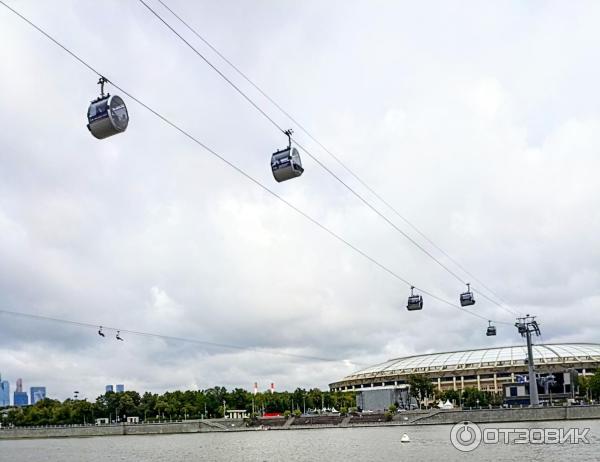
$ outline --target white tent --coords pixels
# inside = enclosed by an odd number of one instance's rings
[[[439,407],[442,409],[453,409],[454,407],[454,406],[448,399],[446,402],[442,404],[441,401]]]

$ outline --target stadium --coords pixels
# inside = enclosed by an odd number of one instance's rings
[[[435,390],[442,391],[453,390],[460,391],[470,387],[489,392],[502,393],[508,398],[522,396],[528,392],[514,385],[525,381],[528,372],[527,349],[525,345],[511,346],[428,354],[396,358],[365,368],[345,377],[341,380],[330,384],[331,391],[349,391],[357,392],[357,402],[360,407],[385,407],[385,403],[399,401],[401,390],[406,390],[409,375],[424,375],[431,380]],[[533,354],[536,373],[542,376],[551,376],[555,379],[550,388],[543,391],[555,393],[555,397],[573,395],[576,390],[576,378],[578,374],[591,376],[600,366],[600,344],[583,343],[533,345]]]

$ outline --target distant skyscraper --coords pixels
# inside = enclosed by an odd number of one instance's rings
[[[34,404],[41,400],[45,399],[46,397],[46,387],[32,387],[31,386],[30,391],[31,404]]]
[[[2,381],[0,376],[0,407],[3,407],[10,406],[10,385],[8,381]]]
[[[22,383],[22,379],[20,377],[16,382],[16,390],[13,396],[13,404],[18,407],[25,406],[29,405],[29,399],[27,393],[23,391]]]
[[[117,384],[116,387],[116,391],[117,393],[121,393],[125,391],[125,388],[123,384]]]
[[[13,404],[18,407],[25,406],[29,405],[29,396],[27,396],[27,392],[23,390],[23,379],[17,379],[17,388],[13,396]]]
[[[106,385],[105,390],[106,393],[110,392],[114,392],[114,390],[113,385]]]
[[[28,394],[25,392],[19,392],[15,391],[13,397],[14,395],[13,400],[14,406],[20,407],[25,406],[29,404]]]

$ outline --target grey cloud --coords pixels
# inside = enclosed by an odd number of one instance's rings
[[[501,325],[497,340],[483,337],[485,323],[427,298],[423,313],[408,313],[404,307],[409,289],[313,226],[127,99],[132,123],[125,134],[98,143],[85,129],[87,103],[97,94],[96,77],[5,11],[0,9],[0,127],[0,303],[3,308],[125,328],[305,355],[353,360],[355,364],[307,362],[283,356],[209,348],[130,335],[124,344],[100,340],[94,331],[0,316],[0,366],[3,376],[48,385],[53,396],[65,398],[76,388],[94,398],[106,383],[126,382],[128,387],[156,391],[181,387],[242,386],[275,381],[278,387],[325,386],[359,366],[403,355],[520,342],[513,327]],[[575,6],[485,5],[475,2],[457,6],[354,2],[255,3],[171,2],[173,6],[297,117],[417,226],[520,310],[541,315],[545,341],[595,341],[600,318],[594,314],[598,303],[598,196],[599,98],[595,90],[600,65],[588,58],[595,52],[599,6],[589,3]],[[417,285],[454,301],[462,286],[363,207],[308,158],[303,178],[275,185],[269,170],[269,154],[287,141],[136,2],[104,2],[108,22],[99,27],[96,5],[66,0],[55,5],[22,1],[14,5],[127,89],[187,129],[273,189]],[[512,323],[512,316],[480,298],[473,309],[485,317]],[[298,138],[332,167],[338,167],[297,130]],[[269,113],[284,127],[291,124],[269,107]],[[343,179],[360,188],[352,178],[340,171]]]

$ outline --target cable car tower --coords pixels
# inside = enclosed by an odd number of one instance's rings
[[[533,408],[539,406],[539,398],[537,386],[537,382],[535,372],[531,337],[533,332],[537,336],[541,335],[538,323],[535,319],[535,316],[531,316],[528,314],[523,318],[517,318],[515,325],[522,336],[526,338],[527,342],[528,363],[529,379],[529,384],[530,404]]]

